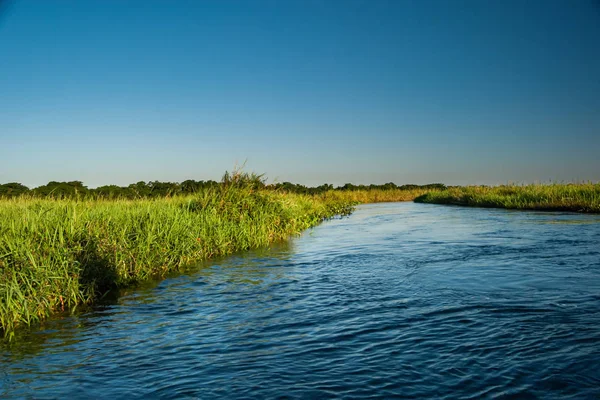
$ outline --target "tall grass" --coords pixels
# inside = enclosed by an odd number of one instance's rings
[[[390,202],[413,201],[414,199],[427,193],[438,192],[441,190],[433,189],[412,189],[408,190],[398,189],[372,189],[370,190],[358,190],[348,191],[332,190],[316,196],[327,201],[335,201],[350,202],[356,204],[360,204],[386,202]]]
[[[442,191],[430,192],[415,199],[416,202],[481,207],[488,207],[514,209],[567,211],[594,213],[600,213],[600,184],[585,183],[587,184],[551,184],[545,185],[541,184],[523,185],[507,185],[492,187],[481,186],[455,187]]]
[[[409,201],[431,190],[420,188],[407,189],[334,190],[314,195],[293,194],[283,190],[266,190],[262,176],[235,171],[224,175],[221,184],[205,188],[194,195],[154,199],[145,198],[112,200],[95,198],[63,199],[45,199],[24,196],[0,200],[0,330],[5,337],[13,337],[16,326],[26,326],[44,319],[54,311],[72,309],[78,305],[90,303],[114,288],[123,288],[151,278],[160,277],[202,260],[262,246],[285,239],[335,215],[349,213],[354,205],[362,203]]]
[[[352,200],[333,196],[314,197],[261,190],[229,176],[225,185],[203,191],[193,196],[157,199],[123,200],[51,200],[19,197],[11,200],[0,200],[0,331],[10,340],[17,326],[26,326],[44,319],[53,311],[71,309],[78,305],[92,302],[112,288],[126,287],[152,277],[160,277],[201,260],[261,246],[284,239],[335,215],[350,212]]]

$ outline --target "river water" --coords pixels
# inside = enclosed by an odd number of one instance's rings
[[[600,398],[600,216],[563,213],[522,212],[403,203],[360,206],[352,216],[330,221],[284,244],[207,263],[188,275],[174,277],[126,293],[91,311],[55,317],[8,347],[0,347],[0,397],[129,399],[136,398],[393,398],[578,398]]]

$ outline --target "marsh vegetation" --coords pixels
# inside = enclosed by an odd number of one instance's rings
[[[10,337],[18,325],[29,325],[44,319],[53,311],[74,309],[78,305],[91,303],[112,289],[126,287],[151,278],[158,278],[202,260],[268,245],[285,239],[336,215],[348,214],[357,203],[411,200],[429,189],[329,190],[319,194],[300,194],[285,189],[266,186],[261,176],[237,172],[224,176],[221,182],[198,187],[194,194],[114,198],[57,191],[43,195],[32,193],[0,199],[0,326],[5,336]]]
[[[225,174],[220,182],[187,181],[181,184],[146,183],[114,188],[113,192],[85,188],[80,182],[54,183],[31,190],[19,184],[1,185],[0,196],[0,332],[9,339],[17,326],[26,326],[44,319],[54,311],[71,310],[82,304],[90,304],[113,289],[128,287],[149,279],[162,277],[206,259],[264,246],[286,239],[331,217],[350,213],[356,204],[403,201],[485,207],[593,212],[600,212],[600,184],[446,187],[440,184],[424,185],[346,185],[335,188],[327,184],[314,188],[288,183],[267,185],[261,175],[237,172]]]
[[[566,211],[596,213],[600,212],[600,184],[584,183],[580,184],[542,184],[520,185],[505,185],[492,187],[484,186],[451,187],[443,191],[433,191],[418,197],[414,201],[422,203],[444,204],[466,206],[496,208],[555,211]]]

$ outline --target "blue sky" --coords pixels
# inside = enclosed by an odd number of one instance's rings
[[[493,1],[312,0],[216,1],[25,0],[9,3],[0,17],[0,182],[20,182],[33,187],[54,180],[82,180],[91,187],[113,183],[123,185],[142,180],[219,179],[223,172],[247,160],[246,169],[266,174],[270,179],[315,185],[323,183],[402,183],[493,184],[510,182],[600,180],[600,3],[593,0]]]

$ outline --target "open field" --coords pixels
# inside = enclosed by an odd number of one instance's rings
[[[442,191],[433,191],[425,194],[415,199],[415,202],[480,207],[557,211],[567,211],[596,213],[600,212],[600,184],[585,183],[587,184],[555,184],[509,185],[492,187],[482,186],[452,187]]]

